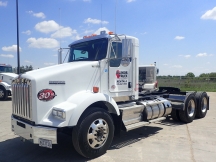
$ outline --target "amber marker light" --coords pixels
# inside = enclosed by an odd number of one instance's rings
[[[94,93],[98,93],[99,91],[99,87],[93,87],[93,91]]]

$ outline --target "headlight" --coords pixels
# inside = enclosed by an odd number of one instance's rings
[[[65,120],[66,118],[66,112],[64,110],[54,109],[52,111],[53,116],[55,116]]]

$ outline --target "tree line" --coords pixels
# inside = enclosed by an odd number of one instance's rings
[[[191,78],[192,80],[192,78],[196,79],[194,78],[201,79],[205,79],[216,80],[216,72],[206,73],[202,73],[198,76],[197,77],[193,74],[195,73],[189,72],[185,75],[181,76],[173,76],[169,75],[165,76],[157,76],[158,79],[166,79],[171,78],[176,79],[174,78],[179,79],[186,79]]]
[[[21,74],[29,71],[33,70],[33,66],[31,65],[27,66],[29,65],[23,66],[24,65],[20,66],[20,72]],[[17,73],[17,67],[15,67],[14,69],[13,67],[13,72],[16,73]]]

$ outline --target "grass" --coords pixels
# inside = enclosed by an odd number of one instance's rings
[[[173,87],[180,88],[181,91],[201,91],[212,92],[216,92],[216,80],[212,80],[196,79],[178,79],[168,78],[164,79],[160,78],[159,80],[158,78],[158,86],[165,87]]]

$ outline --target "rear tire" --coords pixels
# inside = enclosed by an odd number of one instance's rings
[[[171,116],[173,120],[178,122],[179,120],[180,122],[179,111],[180,110],[173,109],[172,108]]]
[[[75,150],[81,155],[87,158],[95,158],[105,153],[110,146],[112,142],[114,134],[114,126],[112,118],[109,113],[105,110],[100,108],[90,108],[82,115],[77,125],[73,130],[72,135],[72,139]]]
[[[8,93],[6,89],[2,86],[0,86],[0,100],[6,100],[8,97]]]
[[[184,107],[185,107],[184,111],[179,111],[179,116],[181,121],[187,123],[189,123],[193,121],[195,117],[196,113],[196,102],[195,95],[192,93],[188,95],[185,101]]]
[[[208,97],[206,92],[197,92],[195,98],[196,96],[197,110],[196,117],[199,118],[203,118],[205,117],[207,113],[208,101]]]

